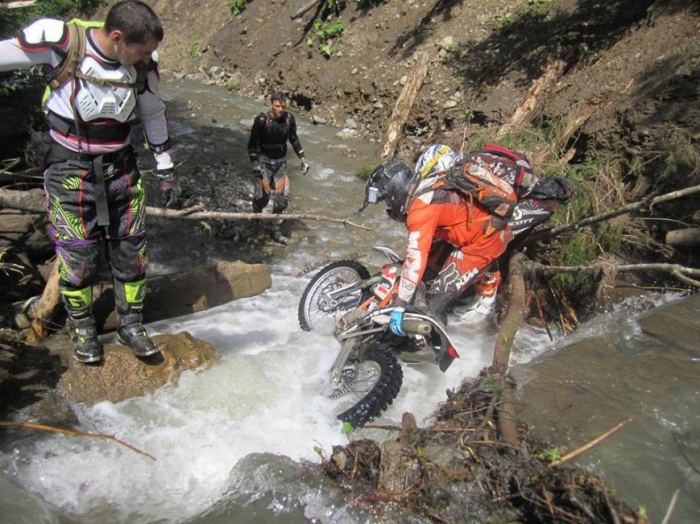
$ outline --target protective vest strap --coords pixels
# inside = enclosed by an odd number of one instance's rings
[[[136,64],[137,77],[135,82],[131,83],[111,81],[84,74],[78,69],[85,56],[86,50],[86,32],[88,27],[100,27],[104,24],[88,22],[75,19],[66,23],[69,33],[68,51],[64,60],[54,71],[48,85],[52,89],[56,89],[72,78],[80,78],[88,82],[102,86],[135,88],[139,92],[143,90],[148,72],[147,64]]]
[[[132,126],[128,123],[121,123],[114,125],[78,125],[75,121],[63,118],[52,112],[48,112],[46,119],[50,128],[64,136],[79,137],[82,139],[86,139],[91,142],[112,143],[125,142],[129,136]]]

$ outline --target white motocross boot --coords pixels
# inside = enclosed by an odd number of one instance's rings
[[[474,301],[465,312],[457,316],[463,322],[467,324],[478,324],[484,322],[490,318],[494,312],[496,300],[496,294],[494,293],[489,296],[477,296]]]

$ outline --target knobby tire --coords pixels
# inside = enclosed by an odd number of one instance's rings
[[[402,369],[399,360],[392,350],[390,345],[379,341],[373,341],[365,348],[359,361],[375,361],[381,369],[379,378],[371,390],[354,405],[337,416],[339,420],[350,423],[355,428],[360,428],[378,416],[391,405],[401,389],[403,377]]]

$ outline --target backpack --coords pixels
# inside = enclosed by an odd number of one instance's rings
[[[458,191],[477,203],[495,217],[491,224],[497,229],[503,229],[512,215],[519,198],[525,197],[539,180],[526,157],[521,154],[494,144],[486,144],[482,150],[473,152],[458,160],[446,174],[441,185],[445,189]]]
[[[98,28],[104,26],[103,22],[90,22],[77,19],[73,19],[66,23],[69,33],[69,44],[66,54],[54,48],[58,53],[64,55],[64,58],[59,66],[55,68],[47,79],[48,85],[46,97],[48,97],[49,89],[56,89],[72,78],[81,78],[87,81],[101,86],[124,87],[133,87],[139,91],[143,89],[148,71],[148,65],[141,61],[134,64],[137,74],[136,80],[133,84],[111,81],[86,75],[78,69],[85,56],[86,48],[86,29],[91,28]]]
[[[496,144],[486,143],[482,149],[471,153],[457,160],[450,170],[438,177],[437,181],[411,194],[412,198],[424,192],[439,188],[457,191],[468,197],[470,202],[475,202],[492,215],[485,227],[501,230],[510,222],[517,205],[519,210],[511,227],[521,232],[530,228],[553,214],[559,203],[567,203],[574,191],[574,184],[569,178],[553,176],[543,180],[535,173],[531,164],[525,155]],[[530,209],[538,219],[533,221],[530,217],[524,217]]]

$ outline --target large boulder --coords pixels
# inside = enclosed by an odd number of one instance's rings
[[[209,367],[218,361],[220,357],[211,344],[193,337],[187,331],[175,335],[169,334],[157,335],[152,338],[161,351],[162,358],[145,361],[135,357],[131,349],[120,345],[105,345],[105,357],[102,363],[96,366],[79,364],[71,360],[68,368],[59,380],[57,388],[70,402],[92,404],[105,400],[115,402],[152,393],[168,383],[177,383],[179,376],[185,371]]]

